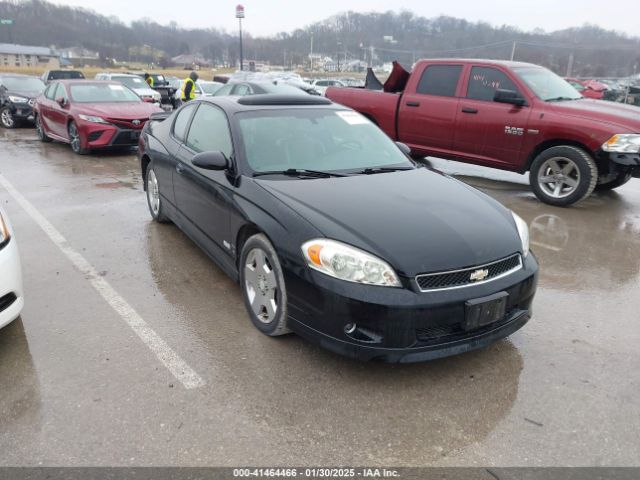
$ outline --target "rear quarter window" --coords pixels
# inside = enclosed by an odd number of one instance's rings
[[[431,65],[426,68],[422,74],[417,89],[417,93],[430,95],[451,97],[455,96],[462,69],[462,65]]]

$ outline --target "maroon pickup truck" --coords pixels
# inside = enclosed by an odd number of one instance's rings
[[[587,197],[596,189],[604,190],[619,187],[634,177],[640,177],[640,107],[583,98],[570,84],[547,69],[531,64],[515,62],[467,59],[420,60],[410,74],[397,63],[384,85],[373,80],[373,87],[357,88],[328,88],[326,96],[365,115],[394,140],[407,144],[415,157],[435,156],[522,173],[530,171],[530,183],[537,197],[544,202],[559,206],[571,205]]]

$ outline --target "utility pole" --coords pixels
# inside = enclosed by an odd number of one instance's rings
[[[574,54],[572,53],[570,53],[568,62],[566,76],[568,77],[572,77],[573,75],[572,70],[573,72],[574,58]]]
[[[236,6],[236,17],[239,21],[239,43],[240,65],[240,70],[243,70],[243,51],[242,28],[242,20],[245,16],[244,7],[240,4]]]
[[[311,32],[310,37],[310,52],[309,56],[310,64],[310,71],[313,72],[313,32]]]
[[[511,61],[514,61],[515,55],[517,41],[516,43],[515,39],[512,43],[512,48],[510,58]]]

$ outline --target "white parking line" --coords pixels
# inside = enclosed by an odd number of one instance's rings
[[[72,248],[62,234],[0,173],[0,183],[70,261],[85,277],[103,298],[120,316],[142,341],[157,357],[164,366],[188,389],[203,387],[206,383],[143,319],[128,303],[98,272],[84,257]]]

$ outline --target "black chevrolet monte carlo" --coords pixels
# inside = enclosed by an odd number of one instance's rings
[[[356,358],[401,362],[423,361],[481,348],[518,330],[529,320],[537,282],[538,264],[529,249],[527,225],[522,219],[485,194],[439,172],[412,163],[407,147],[393,142],[365,117],[321,97],[259,95],[244,97],[212,97],[190,102],[171,114],[154,114],[141,135],[139,154],[150,213],[157,222],[173,221],[240,285],[252,324],[266,335],[277,336],[292,331],[327,349]]]

